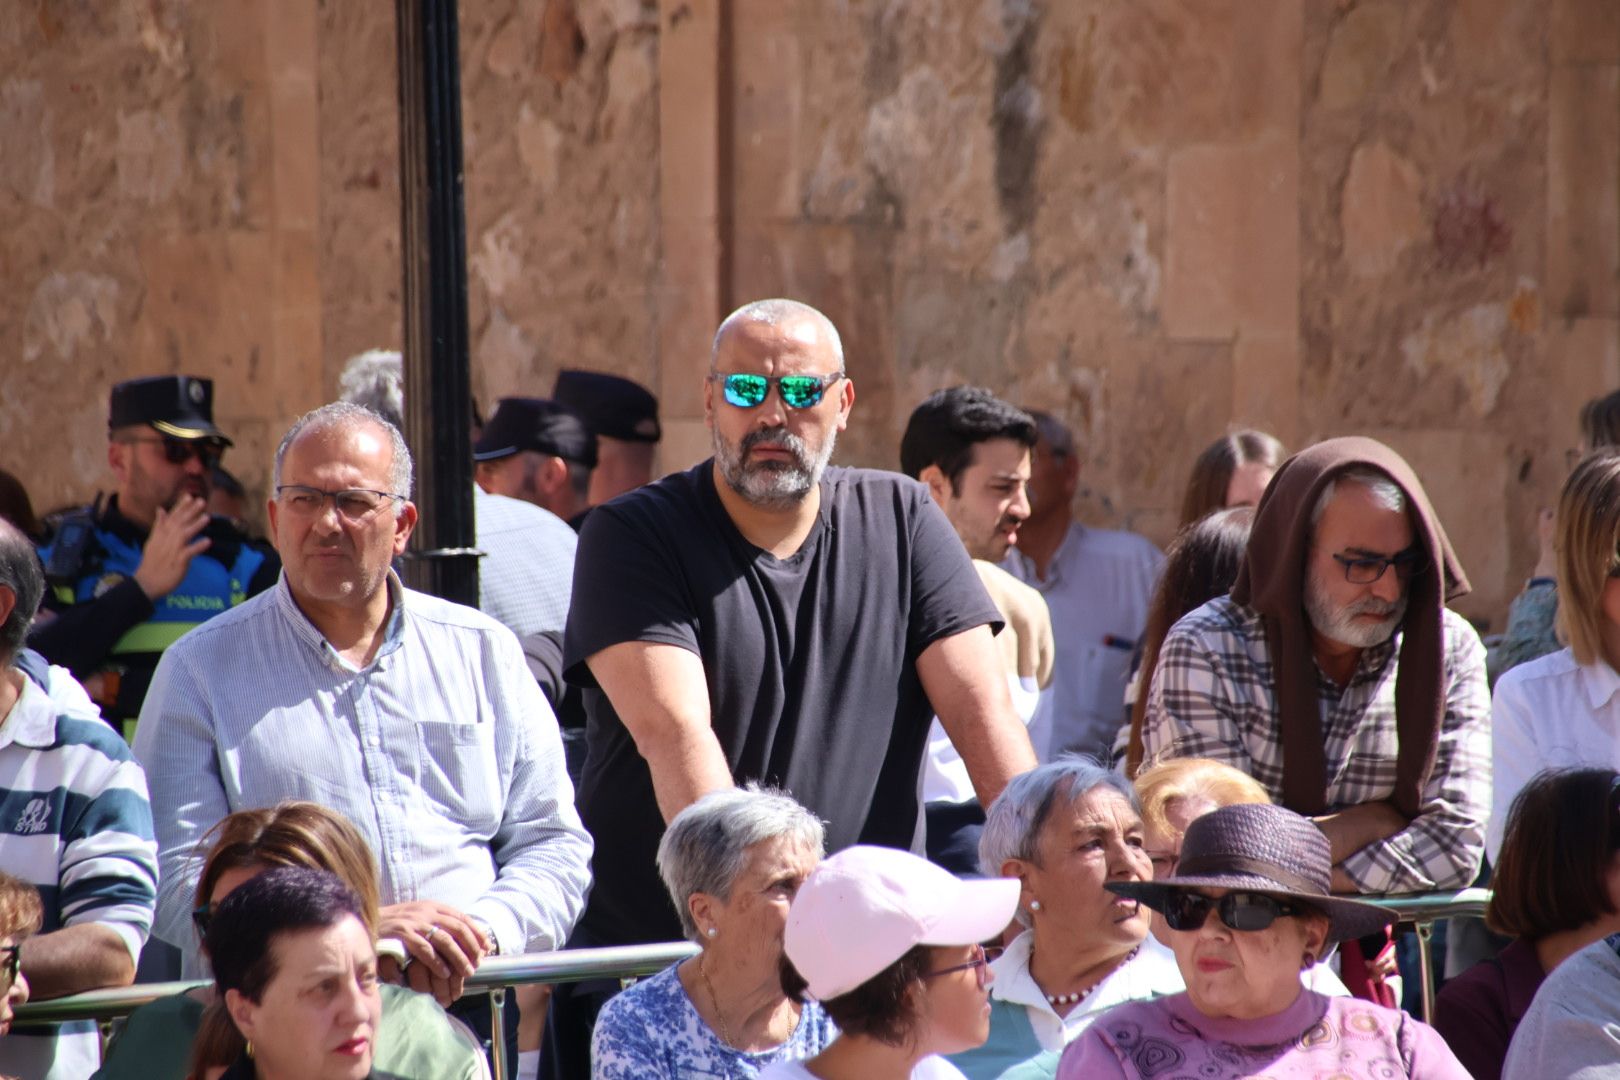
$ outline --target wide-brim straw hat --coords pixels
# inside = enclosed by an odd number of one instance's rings
[[[1358,938],[1377,931],[1394,921],[1395,916],[1374,904],[1331,896],[1331,850],[1327,838],[1313,822],[1283,807],[1263,804],[1246,804],[1220,808],[1196,819],[1187,829],[1175,876],[1155,881],[1109,883],[1109,891],[1136,900],[1161,913],[1169,894],[1194,888],[1219,888],[1252,892],[1304,902],[1329,917],[1329,941]]]

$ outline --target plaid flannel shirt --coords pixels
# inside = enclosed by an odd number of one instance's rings
[[[1144,727],[1144,767],[1174,758],[1199,757],[1222,761],[1251,775],[1279,802],[1283,792],[1283,761],[1279,712],[1273,686],[1273,671],[1261,618],[1252,610],[1221,596],[1177,621],[1165,640],[1151,686]],[[1479,867],[1491,797],[1490,697],[1486,679],[1485,650],[1475,630],[1459,614],[1445,610],[1445,707],[1434,768],[1423,792],[1419,814],[1404,831],[1352,853],[1341,866],[1362,893],[1381,894],[1464,888],[1473,882]],[[1363,651],[1355,672],[1342,691],[1318,670],[1329,811],[1386,798],[1393,793],[1397,758],[1395,691],[1400,631],[1389,642]]]

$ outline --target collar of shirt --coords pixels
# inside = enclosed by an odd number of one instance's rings
[[[290,590],[285,570],[282,570],[275,592],[275,599],[278,610],[300,640],[322,656],[323,662],[330,667],[358,671],[333,648],[321,632],[299,608]],[[383,643],[372,662],[373,666],[382,662],[384,658],[399,648],[404,638],[405,593],[402,585],[394,571],[389,569],[386,582],[389,598],[390,612],[385,628]]]
[[[46,692],[24,675],[22,692],[6,717],[0,720],[0,750],[12,744],[32,749],[50,749],[56,741],[57,711]]]
[[[1620,675],[1600,657],[1592,664],[1581,665],[1579,678],[1587,696],[1589,704],[1594,711],[1602,709],[1616,694],[1620,694]]]
[[[1081,544],[1085,528],[1081,523],[1073,521],[1048,562],[1047,572],[1044,577],[1038,573],[1034,561],[1016,546],[1009,549],[1010,556],[1017,561],[1020,571],[1019,578],[1043,592],[1059,584],[1063,577],[1063,566],[1068,555]]]

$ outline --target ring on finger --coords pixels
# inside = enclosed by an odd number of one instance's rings
[[[425,939],[431,941],[436,934],[440,931],[440,928],[435,924],[429,926],[423,935]]]

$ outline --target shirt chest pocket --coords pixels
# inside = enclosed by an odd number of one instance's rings
[[[420,721],[415,725],[420,751],[420,779],[422,795],[467,829],[477,832],[492,832],[499,822],[504,801],[503,782],[496,754],[493,724]]]

